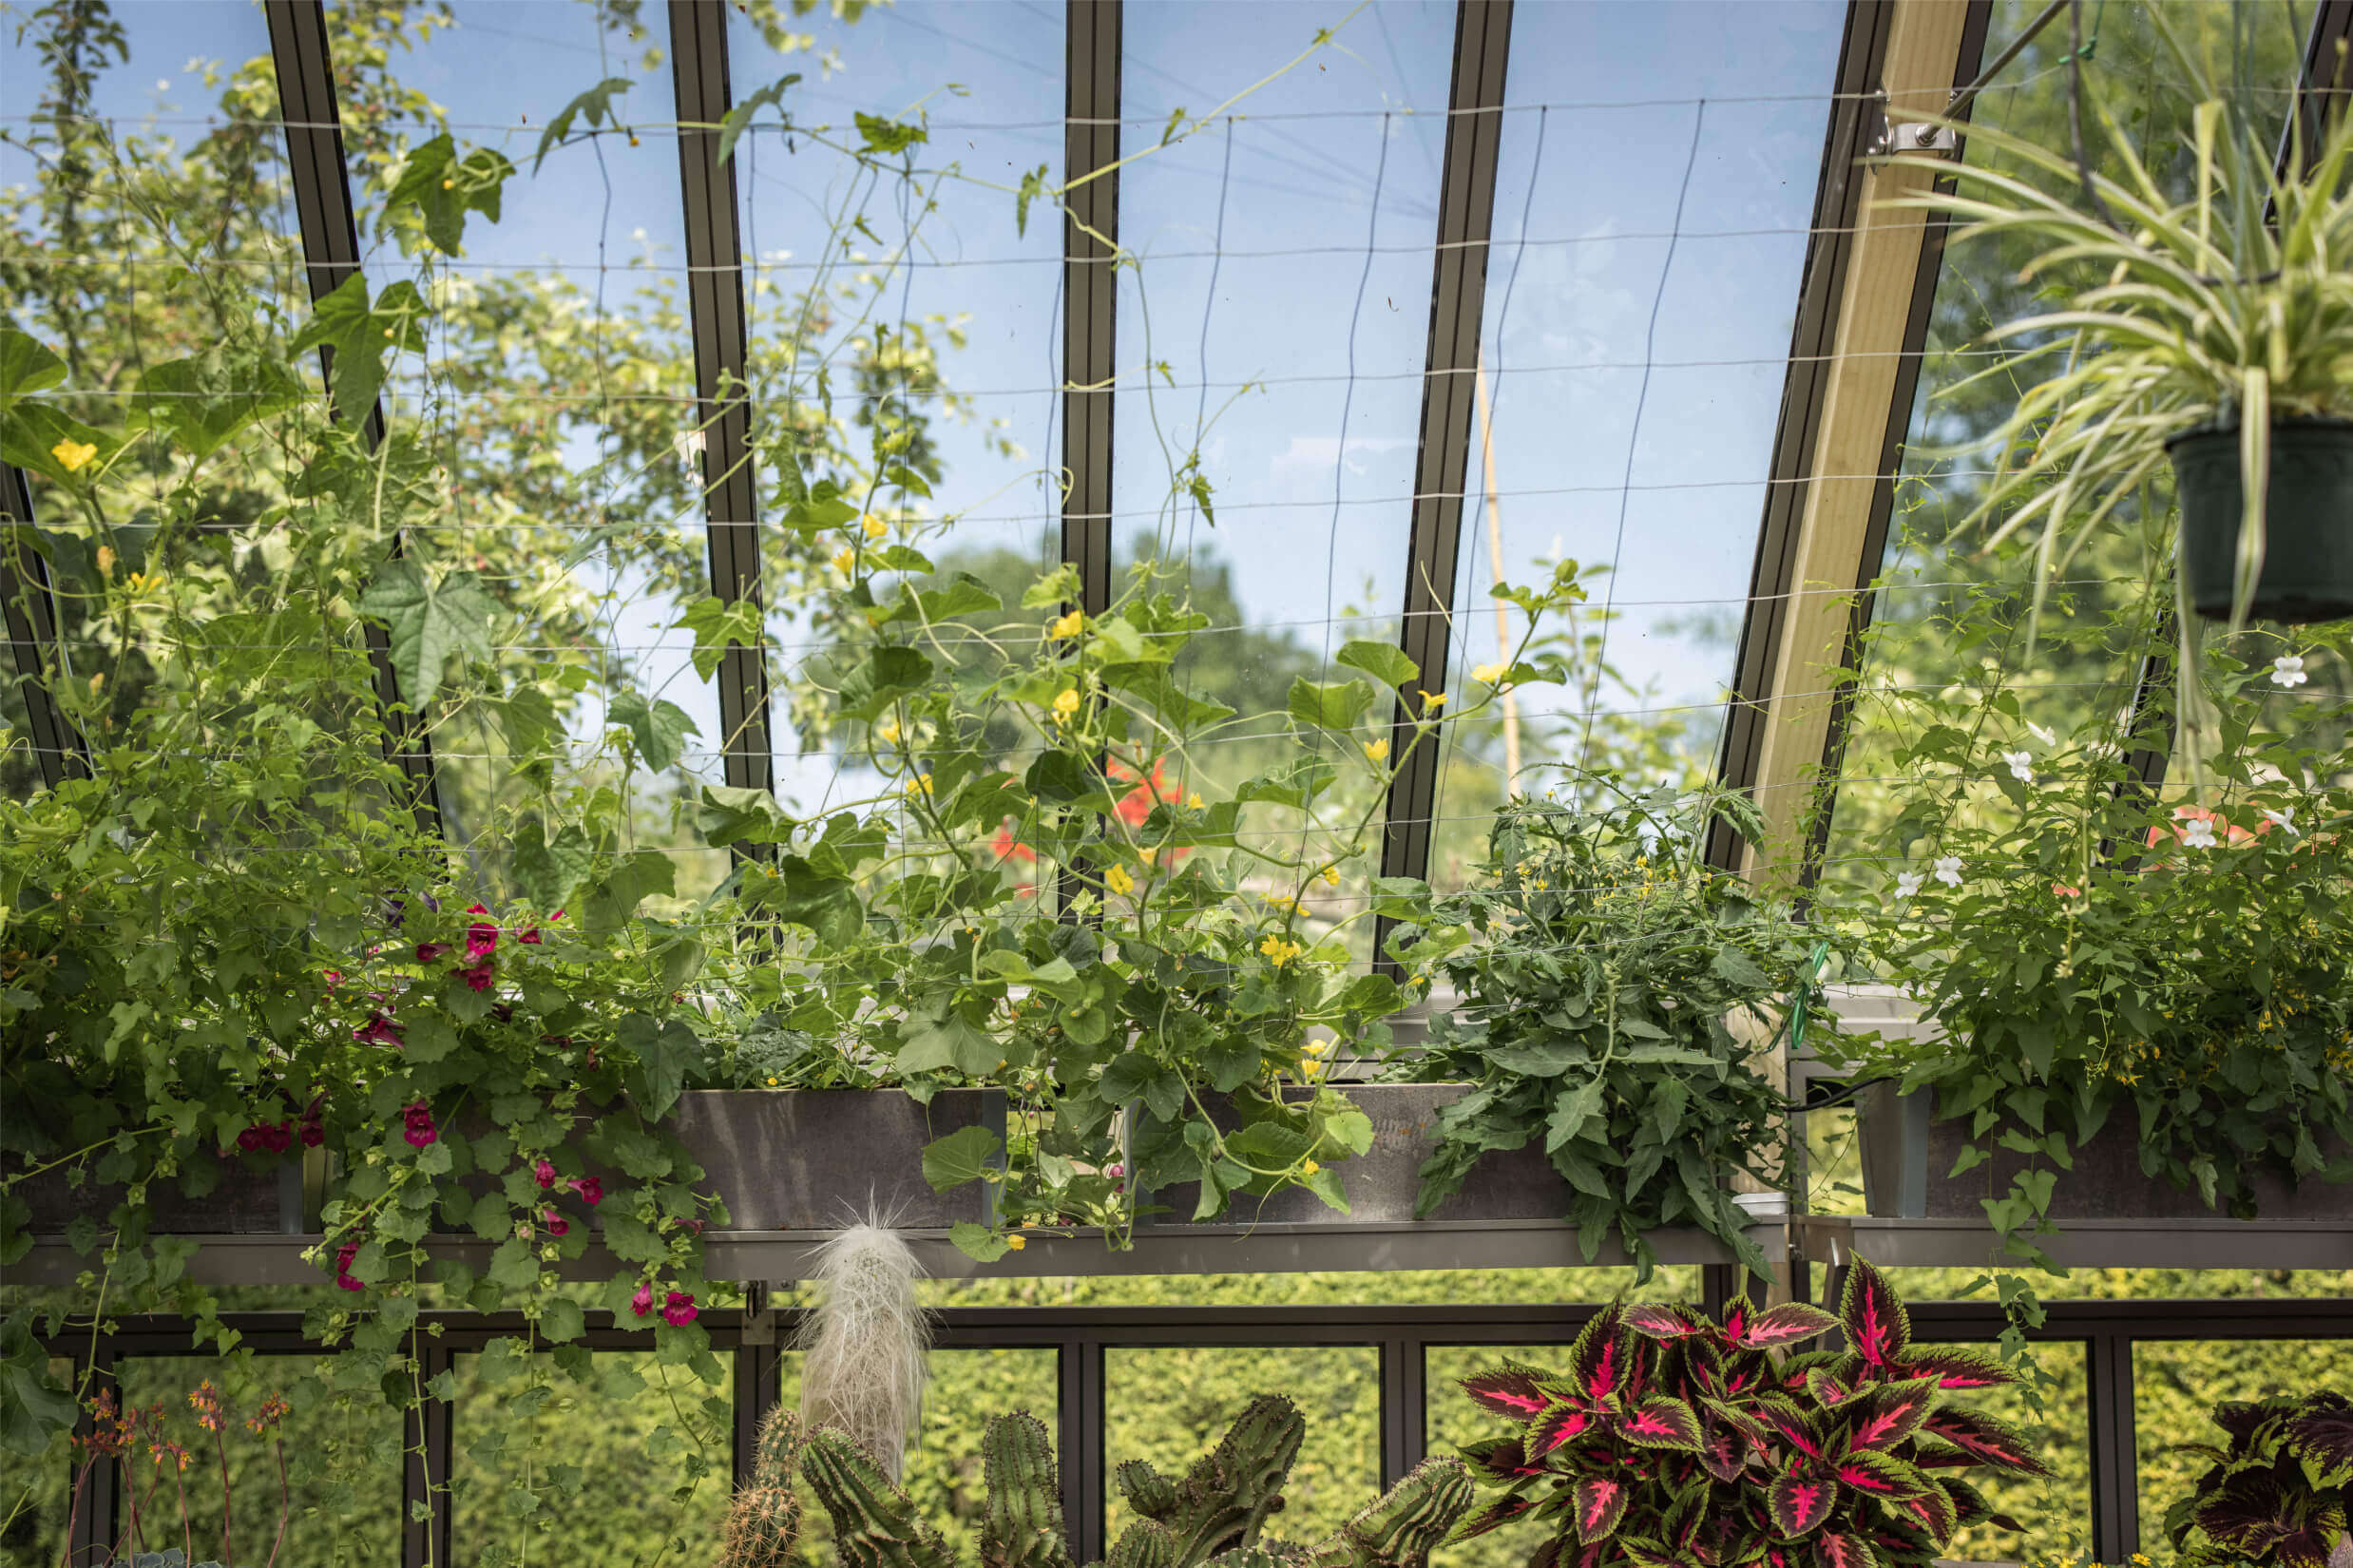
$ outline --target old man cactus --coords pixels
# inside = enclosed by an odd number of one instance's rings
[[[1261,1539],[1264,1524],[1284,1506],[1282,1490],[1304,1437],[1304,1420],[1290,1400],[1264,1395],[1253,1402],[1215,1447],[1175,1482],[1142,1462],[1119,1465],[1113,1479],[1139,1518],[1122,1533],[1100,1568],[1425,1568],[1428,1555],[1469,1506],[1474,1489],[1465,1465],[1453,1459],[1429,1459],[1323,1540],[1307,1546]],[[870,1454],[838,1431],[819,1427],[799,1444],[800,1473],[833,1523],[836,1548],[846,1568],[958,1568],[952,1551]],[[1044,1425],[1023,1412],[990,1419],[983,1438],[985,1504],[981,1534],[981,1568],[1071,1568],[1053,1451]],[[737,1497],[721,1568],[778,1568],[791,1550],[794,1516],[776,1507],[765,1470],[773,1453],[764,1429],[760,1471]],[[738,1522],[749,1507],[759,1510],[760,1526]],[[766,1525],[777,1520],[789,1521],[781,1538]],[[791,1440],[780,1436],[773,1450],[783,1458]],[[756,1540],[765,1557],[737,1547]]]

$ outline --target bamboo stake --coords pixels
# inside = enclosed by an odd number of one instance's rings
[[[1486,524],[1492,569],[1497,581],[1503,581],[1502,538],[1488,383],[1482,345],[1476,372],[1475,395],[1481,429]],[[1516,695],[1507,689],[1501,696],[1507,796],[1518,785],[1521,766],[1521,736]],[[1506,601],[1494,599],[1498,661],[1509,662],[1513,647]]]

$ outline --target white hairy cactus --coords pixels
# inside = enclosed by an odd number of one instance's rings
[[[829,1426],[846,1433],[884,1463],[894,1482],[903,1475],[907,1446],[917,1426],[928,1379],[930,1324],[914,1292],[918,1263],[905,1242],[877,1215],[839,1232],[818,1250],[812,1279],[823,1291],[794,1340],[802,1352],[801,1412],[805,1429]]]

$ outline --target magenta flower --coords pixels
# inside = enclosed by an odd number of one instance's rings
[[[590,1176],[574,1179],[572,1187],[581,1199],[590,1207],[594,1207],[601,1203],[603,1194],[601,1178]]]
[[[309,1120],[302,1123],[299,1132],[299,1140],[305,1148],[317,1148],[324,1142],[323,1126],[316,1120]]]
[[[262,1147],[261,1127],[258,1123],[247,1126],[239,1133],[236,1140],[239,1148],[245,1153],[258,1153]]]
[[[534,1177],[540,1190],[549,1190],[554,1184],[556,1174],[551,1162],[543,1157],[534,1164]]]
[[[472,923],[468,927],[466,944],[468,956],[477,960],[487,957],[494,951],[498,938],[498,927],[488,919]],[[478,904],[469,908],[467,913],[488,915],[488,911]]]
[[[536,927],[530,927],[518,933],[517,940],[521,943],[532,945],[540,945],[543,939],[541,931]]]
[[[354,1242],[345,1244],[338,1249],[335,1260],[335,1283],[339,1288],[348,1291],[357,1291],[365,1289],[364,1284],[349,1273],[349,1268],[360,1248],[358,1243]]]
[[[480,992],[488,989],[493,982],[494,965],[486,959],[472,966],[457,968],[451,972],[463,979],[473,991]]]
[[[568,1220],[556,1210],[551,1208],[543,1213],[543,1226],[550,1235],[560,1237],[568,1233],[569,1226]]]
[[[353,1031],[353,1038],[358,1042],[378,1044],[398,1047],[401,1043],[401,1036],[397,1027],[380,1012],[373,1013],[367,1023]]]
[[[433,963],[451,950],[450,944],[439,942],[425,942],[417,945],[415,950],[416,961],[421,964]]]
[[[424,1148],[437,1141],[437,1129],[429,1106],[421,1100],[404,1108],[405,1140],[413,1147]]]
[[[698,1314],[693,1294],[679,1291],[668,1291],[661,1312],[664,1322],[673,1327],[682,1327],[696,1320]]]
[[[288,1152],[292,1148],[294,1138],[294,1122],[290,1119],[272,1124],[261,1124],[259,1128],[262,1146],[268,1152],[277,1154]]]
[[[650,1283],[642,1283],[630,1300],[634,1316],[642,1317],[651,1310],[653,1302],[652,1289]]]

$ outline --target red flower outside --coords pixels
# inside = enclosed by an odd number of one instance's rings
[[[642,1282],[631,1299],[631,1307],[635,1316],[643,1317],[651,1310],[653,1302],[652,1286]]]
[[[404,1108],[405,1140],[413,1147],[424,1148],[437,1141],[437,1129],[428,1104],[421,1100]]]
[[[699,1313],[693,1293],[670,1291],[666,1295],[661,1314],[665,1323],[674,1327],[682,1327],[694,1321]]]
[[[537,1186],[543,1190],[549,1190],[554,1184],[556,1174],[551,1162],[542,1157],[534,1165],[534,1176]]]
[[[478,960],[486,957],[494,951],[497,945],[499,927],[488,919],[471,923],[467,929],[466,946],[468,956]],[[482,906],[478,904],[469,908],[467,913],[486,915],[489,912]]]
[[[551,1208],[543,1213],[543,1226],[550,1235],[561,1237],[568,1233],[569,1226],[568,1220],[558,1211]]]
[[[591,1177],[577,1178],[572,1182],[573,1189],[582,1200],[591,1208],[601,1203],[603,1194],[601,1178]]]

